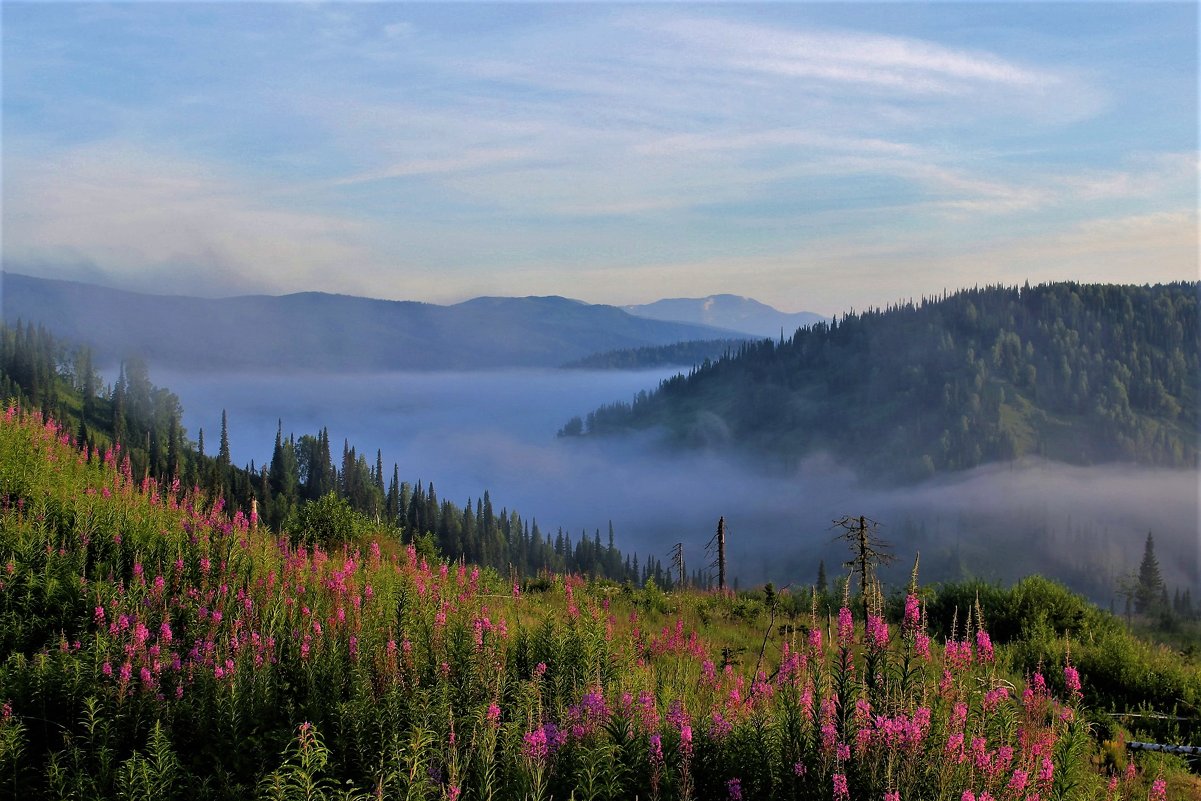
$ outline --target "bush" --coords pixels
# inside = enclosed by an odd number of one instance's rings
[[[308,502],[300,507],[289,522],[287,528],[294,544],[320,545],[324,548],[339,545],[353,540],[361,527],[363,522],[361,516],[353,510],[348,501],[340,497],[333,491],[316,500]]]

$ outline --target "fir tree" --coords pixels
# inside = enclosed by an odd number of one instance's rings
[[[227,414],[224,408],[222,412],[220,439],[218,458],[220,470],[224,473],[229,467],[231,462],[227,423]]]
[[[1137,586],[1135,590],[1135,611],[1140,614],[1150,613],[1160,603],[1165,592],[1165,588],[1154,550],[1153,534],[1149,531],[1145,542],[1144,553],[1139,569]]]

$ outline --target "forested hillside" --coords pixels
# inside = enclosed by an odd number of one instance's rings
[[[372,461],[348,442],[332,446],[327,429],[297,437],[278,431],[269,464],[232,465],[225,422],[215,441],[201,429],[193,442],[181,424],[182,409],[177,395],[152,383],[145,363],[134,358],[123,363],[115,384],[105,387],[88,348],[64,343],[39,326],[27,325],[0,326],[0,400],[12,400],[61,422],[88,461],[112,458],[127,462],[126,471],[136,480],[152,479],[162,486],[196,488],[249,516],[253,505],[262,521],[277,531],[286,527],[320,536],[324,520],[368,520],[391,529],[399,541],[425,543],[448,557],[532,575],[543,569],[567,570],[641,582],[650,577],[670,587],[671,581],[657,556],[641,561],[617,549],[611,527],[604,542],[598,529],[590,532],[541,531],[536,521],[494,504],[488,492],[459,504],[439,495],[432,482],[401,482],[398,465],[386,473],[379,450]]]
[[[593,369],[618,369],[631,370],[670,366],[691,367],[738,350],[745,339],[718,339],[689,341],[660,346],[647,346],[638,348],[613,350],[595,354],[567,363],[564,368]]]
[[[663,382],[657,391],[599,409],[564,430],[596,435],[661,425],[676,443],[741,448],[789,461],[823,449],[871,474],[912,479],[1028,455],[1081,464],[1123,460],[1178,468],[1197,465],[1199,347],[1198,282],[1145,287],[1058,283],[1031,287],[991,287],[856,313],[799,330],[788,340],[746,343],[735,353]]]

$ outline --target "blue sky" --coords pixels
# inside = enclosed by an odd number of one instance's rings
[[[214,295],[317,290],[446,303],[484,294],[561,294],[593,302],[628,303],[723,292],[751,295],[783,309],[830,313],[982,283],[1059,280],[1149,282],[1198,278],[1198,13],[1196,4],[520,4],[126,3],[113,5],[3,3],[3,257],[6,269],[151,291]]]

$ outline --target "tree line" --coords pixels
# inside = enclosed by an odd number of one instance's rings
[[[78,449],[91,461],[118,446],[133,479],[153,479],[162,487],[200,488],[210,499],[222,498],[227,508],[258,513],[261,524],[280,532],[314,530],[314,514],[341,519],[346,524],[334,532],[325,527],[325,538],[347,536],[347,528],[366,523],[391,529],[400,542],[416,542],[447,557],[532,577],[542,571],[585,573],[624,582],[645,583],[649,578],[662,587],[672,587],[673,578],[657,556],[626,554],[617,547],[611,523],[605,542],[599,532],[543,531],[535,520],[494,504],[489,492],[460,504],[439,496],[432,482],[400,481],[399,466],[393,463],[387,480],[380,450],[372,461],[345,440],[336,462],[327,429],[297,437],[278,428],[269,464],[236,466],[231,460],[227,414],[223,412],[215,453],[202,428],[192,442],[182,423],[182,406],[176,394],[152,384],[146,364],[137,358],[123,361],[113,384],[107,385],[94,366],[90,349],[59,341],[42,326],[19,321],[11,326],[0,323],[0,399],[12,400],[68,425]]]
[[[599,408],[564,428],[563,434],[599,434],[661,426],[684,445],[733,444],[792,460],[819,449],[847,456],[866,472],[912,479],[1030,454],[1080,464],[1117,460],[1177,467],[1196,466],[1201,338],[1198,282],[1145,286],[1064,283],[1017,287],[989,286],[844,315],[800,329],[788,340],[747,342],[728,354],[662,382],[657,391]]]

